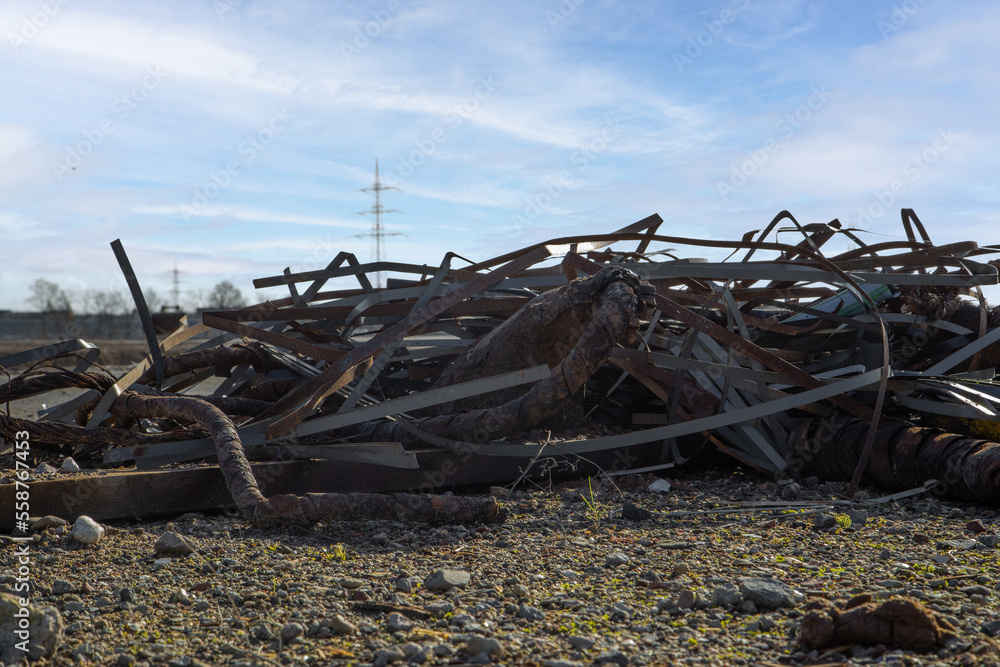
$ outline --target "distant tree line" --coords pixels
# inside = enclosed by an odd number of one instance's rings
[[[56,283],[40,278],[31,284],[29,295],[26,300],[30,307],[41,315],[40,327],[42,336],[58,335],[59,331],[70,327],[84,335],[105,338],[129,338],[138,334],[138,318],[131,296],[127,291],[112,289],[90,289],[78,291],[65,291]],[[178,304],[168,305],[153,289],[147,289],[142,292],[150,313],[178,309],[187,312],[199,312],[203,310],[228,310],[246,307],[247,303],[240,291],[227,279],[215,285],[211,291],[198,290],[189,292],[185,309]]]

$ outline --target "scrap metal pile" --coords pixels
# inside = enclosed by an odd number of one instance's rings
[[[151,356],[118,379],[100,370],[95,347],[76,340],[0,360],[3,367],[47,357],[2,387],[5,400],[19,400],[69,386],[85,391],[31,421],[0,416],[0,432],[10,442],[28,432],[35,462],[72,455],[88,467],[150,469],[217,457],[228,492],[245,516],[260,524],[369,516],[492,521],[503,517],[496,500],[426,494],[466,484],[509,483],[517,478],[595,470],[654,469],[682,463],[703,448],[714,447],[752,468],[785,476],[813,475],[898,489],[937,483],[938,492],[986,504],[1000,504],[1000,428],[1000,385],[992,380],[1000,358],[1000,310],[988,309],[979,286],[998,283],[997,267],[985,260],[1000,249],[964,242],[935,247],[913,210],[901,211],[906,240],[867,245],[838,223],[801,225],[787,212],[736,242],[660,236],[658,214],[610,234],[556,239],[474,264],[449,252],[438,267],[395,263],[362,264],[343,252],[324,269],[257,279],[255,287],[287,287],[290,296],[242,309],[203,313],[203,324],[182,328],[157,344],[137,283],[119,244],[115,247],[151,343]],[[155,495],[156,479],[148,476],[111,494],[106,482],[78,505],[98,515],[126,493]],[[856,241],[858,248],[829,258],[822,247],[839,234]],[[184,501],[157,496],[133,513],[180,509]],[[222,334],[177,355],[178,346],[213,328]],[[205,498],[200,482],[185,478],[196,501],[225,504],[228,498]],[[80,357],[73,371],[44,364],[59,354]],[[329,280],[356,279],[357,288],[323,290]],[[379,271],[402,276],[377,289],[371,281]],[[731,252],[726,262],[697,259],[696,253]],[[794,245],[772,241],[780,232],[796,234]]]

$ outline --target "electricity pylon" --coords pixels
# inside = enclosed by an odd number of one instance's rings
[[[372,192],[374,200],[372,208],[356,213],[360,215],[372,215],[372,231],[367,234],[359,234],[354,236],[359,237],[371,236],[372,240],[372,262],[381,262],[385,256],[385,237],[390,236],[405,236],[405,234],[386,232],[382,222],[382,215],[386,213],[401,212],[395,209],[385,209],[381,202],[381,193],[386,190],[400,190],[393,186],[383,185],[380,180],[378,161],[376,157],[374,182],[371,187],[360,189],[364,192]],[[376,287],[381,288],[381,272],[376,272]]]

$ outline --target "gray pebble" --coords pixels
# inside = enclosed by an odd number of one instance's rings
[[[408,576],[397,579],[396,584],[396,589],[401,592],[406,593],[411,593],[419,585],[420,581],[417,577]]]
[[[71,592],[76,589],[70,582],[63,580],[54,580],[52,587],[52,595],[63,595]]]
[[[30,532],[37,532],[42,531],[50,527],[67,526],[68,522],[61,518],[51,515],[47,515],[33,522],[30,528]]]
[[[335,615],[330,621],[330,627],[336,634],[355,634],[358,628],[348,621],[341,615]]]
[[[425,606],[428,611],[438,617],[441,617],[454,611],[455,607],[453,603],[445,601],[440,601],[429,604]]]
[[[303,626],[298,623],[293,622],[287,624],[282,627],[279,634],[283,642],[289,642],[303,634],[304,630]]]
[[[424,587],[431,590],[447,591],[457,587],[464,587],[469,584],[471,577],[469,573],[463,570],[443,569],[433,573],[424,580]]]
[[[782,490],[782,498],[785,500],[796,500],[801,496],[802,488],[798,483],[793,482],[793,483],[786,485]]]
[[[631,560],[624,553],[616,552],[605,557],[605,565],[609,567],[615,567],[628,564]]]
[[[574,648],[581,650],[588,650],[594,646],[595,641],[587,637],[576,635],[577,636],[572,636],[567,639],[568,643]]]
[[[614,650],[609,650],[598,654],[594,659],[594,662],[598,664],[603,664],[612,663],[624,666],[628,664],[629,661],[627,656],[620,651]]]
[[[484,654],[492,658],[503,654],[504,648],[500,641],[495,638],[489,637],[489,638],[476,635],[469,639],[466,645],[465,650],[466,654],[472,656]]]
[[[684,589],[679,594],[677,602],[677,606],[682,609],[692,609],[698,601],[699,597],[695,591],[690,589]]]
[[[726,583],[717,587],[713,590],[711,602],[712,606],[718,606],[727,607],[740,604],[743,598],[739,588],[731,583]]]
[[[852,520],[852,526],[861,527],[866,525],[869,517],[868,510],[860,509],[858,510],[847,510],[846,515]]]
[[[416,624],[408,620],[401,614],[397,612],[391,612],[387,618],[387,626],[390,632],[398,632],[396,631],[409,632]]]
[[[780,607],[793,607],[803,600],[804,596],[781,582],[764,579],[746,579],[741,582],[741,593],[745,600],[752,601],[758,608],[769,609],[776,609]]]
[[[518,614],[520,617],[530,621],[540,621],[544,619],[546,615],[545,612],[532,606],[525,604],[521,604],[518,608]]]
[[[154,552],[157,554],[185,554],[194,552],[195,550],[193,541],[189,538],[183,537],[176,533],[169,531],[164,533],[159,537],[154,545]]]

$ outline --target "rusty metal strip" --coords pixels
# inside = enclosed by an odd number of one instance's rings
[[[459,397],[469,397],[523,384],[536,382],[550,376],[550,370],[546,365],[535,367],[422,392],[358,408],[346,413],[337,413],[311,419],[300,424],[288,437],[295,438],[319,433],[341,427],[429,407],[452,401]],[[214,455],[215,448],[210,439],[196,439],[131,447],[124,447],[107,450],[104,455],[105,464],[154,457],[169,463]],[[264,426],[261,422],[239,428],[239,433],[243,447],[249,448],[265,444]]]
[[[152,363],[151,357],[149,355],[115,383],[103,396],[94,410],[86,426],[88,428],[96,428],[107,416],[107,411],[111,404],[122,392],[133,384]],[[163,340],[158,346],[159,352],[164,353],[183,342],[210,329],[203,323],[177,332]]]
[[[87,369],[100,353],[100,348],[82,339],[74,339],[35,348],[9,355],[0,358],[0,368],[6,368],[34,361],[40,361],[70,355],[81,351],[85,354],[74,370],[81,372]]]
[[[230,319],[225,311],[203,312],[202,319],[204,324],[214,328],[236,334],[243,337],[258,340],[289,349],[314,358],[326,361],[334,362],[342,358],[348,352],[315,344],[262,328],[247,325]]]
[[[164,379],[164,363],[162,354],[157,341],[155,329],[137,277],[126,254],[120,239],[117,239],[110,244],[127,283],[137,311],[146,340],[156,377],[156,386],[160,387]]]
[[[338,409],[338,414],[350,410],[356,406],[358,402],[381,373],[387,363],[403,341],[403,337],[398,337],[385,345],[364,377],[360,378],[353,390]],[[440,267],[425,289],[423,294],[413,304],[408,317],[424,308],[430,300],[438,291],[444,278],[449,272],[451,261],[454,256],[447,252]]]
[[[492,286],[502,279],[548,258],[551,254],[548,248],[538,248],[475,280],[452,292],[371,338],[328,367],[316,377],[305,382],[256,419],[260,421],[284,414],[290,410],[297,411],[292,419],[282,418],[280,427],[276,422],[268,427],[268,437],[275,438],[285,434],[296,426],[328,393],[329,386],[343,375],[348,368],[365,358],[369,358],[389,343],[416,327],[443,313],[451,306]],[[301,412],[301,408],[305,408],[305,413]]]
[[[953,368],[973,355],[1000,340],[1000,327],[998,327],[953,353],[924,372],[926,376],[943,375]]]

